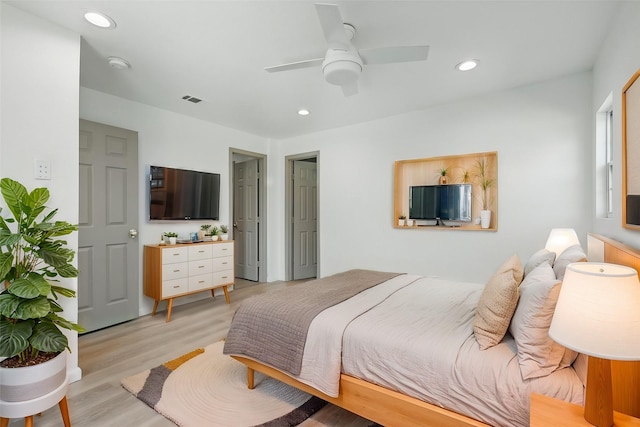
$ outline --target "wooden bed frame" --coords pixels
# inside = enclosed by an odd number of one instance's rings
[[[457,413],[345,374],[341,375],[339,396],[335,398],[328,396],[280,371],[250,359],[238,356],[231,356],[248,367],[248,387],[254,389],[254,370],[276,379],[384,426],[421,427],[427,426],[444,427],[488,426],[487,424]],[[626,362],[612,361],[612,371],[614,410],[640,418],[640,362]],[[599,235],[589,234],[589,253],[602,254],[602,259],[589,259],[593,261],[606,262],[630,266],[640,272],[640,251],[616,241]]]

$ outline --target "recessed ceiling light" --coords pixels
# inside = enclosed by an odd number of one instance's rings
[[[112,29],[116,27],[116,24],[114,20],[108,16],[99,12],[86,12],[83,17],[90,23],[98,27],[103,28],[107,28]]]
[[[129,62],[122,58],[116,57],[108,57],[107,59],[108,63],[112,68],[119,69],[127,69],[131,68],[131,66]]]
[[[455,68],[461,71],[468,71],[473,69],[476,68],[479,62],[478,60],[468,60],[457,64]]]
[[[298,110],[298,115],[302,116],[306,116],[310,114],[309,110],[305,109],[302,109]]]

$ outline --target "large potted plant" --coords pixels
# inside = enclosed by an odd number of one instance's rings
[[[481,191],[481,195],[482,209],[480,213],[481,223],[481,228],[485,229],[490,227],[491,219],[491,201],[489,192],[489,188],[493,185],[494,181],[489,175],[488,162],[484,157],[476,162],[476,175]]]
[[[75,291],[59,285],[57,279],[77,277],[78,271],[71,263],[76,252],[66,246],[67,242],[58,238],[69,234],[77,230],[77,226],[64,221],[52,221],[58,209],[45,212],[50,195],[47,188],[36,188],[30,194],[21,183],[4,177],[0,182],[0,191],[11,215],[0,219],[0,358],[4,358],[0,363],[0,407],[6,412],[10,412],[16,402],[46,400],[46,394],[66,387],[66,349],[69,349],[68,340],[60,328],[84,332],[81,326],[60,316],[63,308],[57,301],[59,297],[75,297]]]

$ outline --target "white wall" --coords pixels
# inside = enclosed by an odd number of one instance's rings
[[[601,218],[595,215],[595,198],[593,202],[592,215],[592,231],[615,239],[640,249],[640,232],[627,229],[622,227],[622,196],[621,192],[622,180],[622,171],[621,94],[623,87],[635,72],[640,69],[640,8],[640,2],[625,2],[611,26],[611,31],[603,44],[594,68],[594,77],[592,107],[593,116],[609,94],[613,93],[614,135],[614,179],[613,216],[608,219]],[[595,140],[592,147],[595,155]]]
[[[0,145],[0,177],[8,177],[21,182],[30,190],[37,187],[48,187],[51,195],[48,205],[60,209],[56,219],[78,223],[78,108],[80,39],[78,35],[0,2],[2,58]],[[78,366],[77,333],[67,333],[71,350],[69,361],[69,374],[72,380],[77,380],[82,375]],[[51,162],[52,179],[47,181],[34,180],[33,170],[34,159],[43,159]],[[78,299],[60,299],[65,310],[63,316],[73,321],[77,320]],[[79,236],[75,233],[66,238],[69,247],[77,252]],[[72,289],[77,289],[77,279],[62,279],[61,284]]]
[[[279,159],[292,154],[317,150],[321,153],[319,167],[321,276],[352,268],[368,268],[410,272],[471,281],[484,281],[510,254],[517,253],[524,262],[536,250],[543,247],[550,229],[556,227],[574,227],[585,246],[590,223],[591,179],[590,162],[591,126],[591,74],[576,75],[404,115],[277,142],[269,156]],[[499,227],[498,232],[393,229],[393,181],[395,160],[473,153],[497,150],[499,167]],[[284,240],[270,241],[269,271],[283,276]],[[283,229],[283,195],[272,193],[270,217],[281,219],[278,228]],[[276,159],[270,165],[275,182],[284,176],[284,163]],[[273,226],[271,234],[283,235]]]
[[[266,139],[186,116],[109,95],[83,87],[80,91],[80,118],[132,130],[138,132],[139,219],[140,269],[140,315],[152,312],[152,300],[142,295],[142,254],[144,244],[157,244],[163,231],[177,231],[180,238],[187,238],[190,232],[198,231],[201,224],[213,221],[188,222],[178,221],[148,222],[148,203],[147,174],[149,165],[157,165],[220,173],[221,177],[220,216],[219,224],[229,224],[231,216],[229,196],[229,147],[236,148],[258,153],[266,153]],[[175,305],[183,304],[207,297],[205,292],[193,296],[177,299]]]

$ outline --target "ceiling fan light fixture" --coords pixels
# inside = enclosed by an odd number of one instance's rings
[[[111,29],[115,28],[116,24],[114,20],[110,17],[102,13],[98,12],[89,11],[84,14],[84,18],[91,24],[100,28]]]
[[[477,66],[479,62],[478,60],[472,59],[473,60],[468,60],[458,63],[455,68],[460,71],[468,71],[472,70],[477,67]]]
[[[353,51],[347,51],[332,49],[328,49],[325,60],[322,66],[324,77],[328,83],[341,86],[351,83],[357,80],[363,68],[363,64],[358,54]]]

